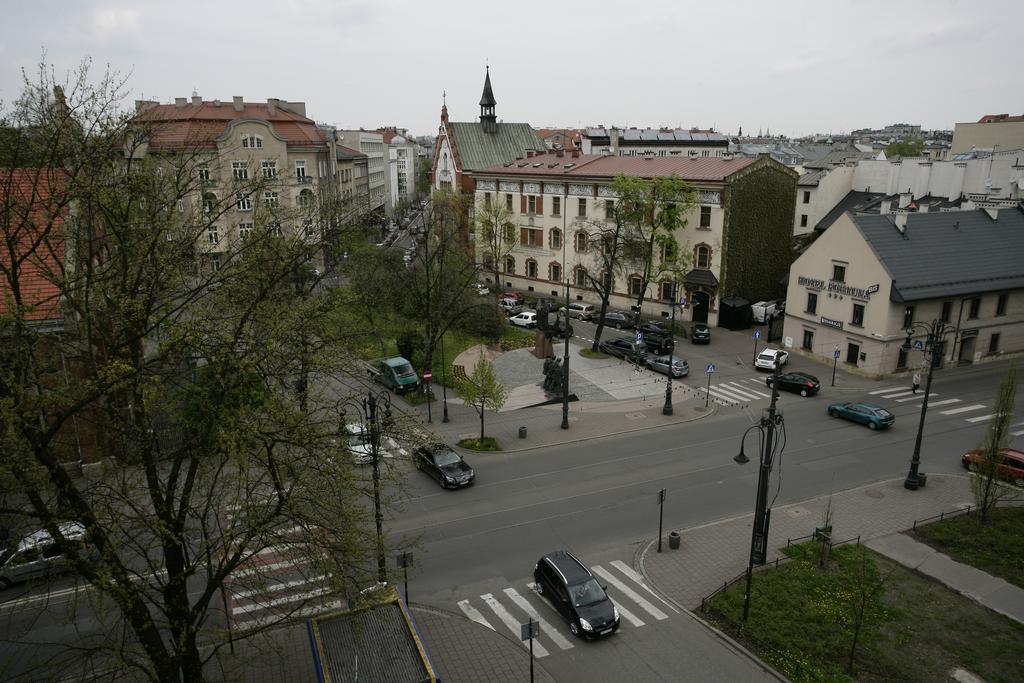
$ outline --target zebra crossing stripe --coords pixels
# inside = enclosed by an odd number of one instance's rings
[[[270,592],[286,590],[298,586],[321,581],[330,577],[326,574],[307,577],[262,588],[238,591],[232,591],[232,597],[236,599],[245,599],[266,594]]]
[[[488,593],[480,596],[488,606],[513,634],[514,638],[525,647],[530,647],[526,642],[520,640],[521,631],[520,626],[520,622],[497,601],[492,594]],[[540,643],[535,640],[533,644],[535,657],[543,657],[549,654],[547,650]]]
[[[973,405],[944,411],[940,411],[942,415],[953,415],[968,412],[985,408],[986,406],[982,404],[977,404]]]
[[[741,396],[746,400],[754,400],[762,395],[754,391],[735,383],[722,383],[718,385],[718,388],[733,392]]]
[[[233,614],[243,614],[249,612],[266,609],[282,604],[300,601],[321,596],[329,593],[331,589],[326,587],[287,596],[264,602],[254,603],[245,606],[235,607],[232,611]]]
[[[723,397],[731,401],[746,402],[752,398],[746,395],[741,395],[736,391],[728,387],[723,387],[720,385],[715,385],[711,387],[712,395],[720,394]]]
[[[868,391],[869,395],[877,395],[886,394],[897,391],[901,391],[902,387],[888,387],[886,388],[869,392]]]
[[[572,648],[573,644],[566,639],[562,634],[540,615],[538,611],[521,595],[513,588],[507,588],[503,590],[507,596],[521,609],[540,624],[543,633],[550,637],[560,649],[564,650]]]
[[[613,560],[610,564],[619,570],[619,571],[632,580],[658,600],[668,608],[677,613],[680,613],[677,609],[655,593],[652,589],[648,587],[643,576],[634,570],[622,560]]]
[[[909,396],[913,397],[916,396],[913,391],[897,391],[899,392],[888,394],[882,395],[879,397],[886,399],[895,399],[900,397]]]
[[[988,414],[990,415],[978,416],[964,419],[968,422],[975,423],[979,422],[988,421],[995,417],[995,414]]]
[[[915,395],[908,398],[901,398],[896,400],[895,402],[900,403],[910,401],[919,400],[923,400],[924,396],[923,391],[921,394]],[[939,395],[933,392],[928,394],[928,398]],[[931,406],[937,405],[932,403]],[[885,397],[888,398],[893,398],[891,397]]]
[[[483,616],[483,615],[470,604],[469,600],[462,600],[458,602],[460,608],[467,617],[473,621],[493,631],[495,631],[493,627]]]
[[[1019,430],[1021,431],[1017,431],[1011,432],[1011,435],[1016,436],[1020,436],[1024,435],[1024,430]]]
[[[594,572],[641,607],[645,611],[658,620],[668,619],[667,615],[645,599],[616,577],[599,565],[593,568]]]
[[[645,625],[645,622],[643,621],[627,609],[619,602],[614,602],[619,611],[620,617],[628,622],[635,627],[641,627]]]
[[[770,398],[770,391],[763,382],[755,379],[748,379],[747,381],[755,384],[755,388],[750,388],[744,385],[740,385],[745,392],[752,393],[763,398]]]
[[[935,407],[952,404],[959,403],[960,399],[953,398],[951,399],[946,399],[941,401],[933,402],[928,405],[931,407]]]

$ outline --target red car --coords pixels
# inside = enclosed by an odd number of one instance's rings
[[[524,302],[524,297],[522,293],[514,290],[508,290],[499,294],[498,297],[500,299],[511,299],[515,300],[518,304],[522,305]]]
[[[1019,486],[1024,486],[1024,452],[1009,448],[1005,448],[1000,450],[1000,461],[997,465],[997,472],[1000,477],[1010,481]],[[977,471],[979,462],[982,457],[980,450],[972,450],[962,455],[962,465],[972,471]]]

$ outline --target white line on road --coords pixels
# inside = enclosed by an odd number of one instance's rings
[[[889,399],[894,399],[899,397],[910,396],[915,396],[914,391],[900,391],[896,393],[887,394],[879,396],[882,398]]]
[[[942,415],[953,415],[968,412],[985,408],[986,406],[982,404],[977,404],[973,405],[944,411],[940,411]]]
[[[886,388],[869,392],[868,391],[869,395],[874,395],[887,394],[892,392],[899,391],[903,389],[903,387],[888,387]]]
[[[327,587],[317,589],[301,593],[286,596],[269,601],[260,603],[255,603],[239,607],[232,608],[232,614],[241,614],[270,608],[282,604],[286,604],[292,602],[296,602],[310,598],[314,598],[329,593],[331,589]]]
[[[750,400],[750,396],[742,395],[728,388],[722,388],[721,385],[711,385],[710,392],[713,397],[716,396],[735,402],[745,402]]]
[[[263,595],[269,592],[279,591],[302,585],[311,584],[321,580],[325,579],[329,576],[325,574],[273,585],[268,587],[242,591],[232,592],[233,599],[242,599],[249,598],[255,595]]]
[[[493,631],[495,631],[493,627],[483,616],[483,615],[470,604],[469,600],[462,600],[458,602],[460,608],[467,617],[473,621]]]
[[[991,420],[996,414],[988,414],[990,415],[978,416],[970,418],[965,418],[965,420],[969,422],[974,423]]]
[[[637,572],[624,562],[620,560],[613,560],[610,564],[613,566],[644,589],[668,608],[678,614],[679,610],[655,593],[652,589],[648,587],[643,576]]]
[[[744,385],[733,382],[733,384],[741,388],[746,392],[751,393],[763,398],[770,398],[770,390],[767,389],[763,382],[757,383],[757,389],[750,388]]]
[[[628,597],[645,611],[652,616],[659,620],[668,619],[667,615],[630,588],[623,582],[602,567],[596,565],[593,569],[595,573]]]
[[[935,407],[952,404],[959,403],[960,399],[953,398],[951,399],[947,399],[940,401],[930,403],[928,407]]]
[[[760,397],[767,397],[771,395],[762,394],[751,389],[745,387],[736,383],[719,383],[718,388],[730,391],[744,397],[745,400],[755,400]]]
[[[1019,430],[1021,431],[1017,431],[1011,432],[1011,435],[1016,436],[1020,436],[1024,435],[1024,430]]]
[[[235,624],[250,627],[254,630],[271,624],[275,624],[284,621],[288,618],[293,619],[297,617],[310,616],[341,608],[342,604],[342,600],[335,600],[323,604],[311,605],[305,606],[289,613],[286,617],[281,615],[274,615],[241,620],[234,620]],[[245,638],[246,634],[244,632],[235,634],[235,638]]]
[[[922,400],[924,399],[924,392],[907,398],[901,398],[896,400],[895,402],[900,403],[909,401]],[[929,398],[939,395],[935,392],[928,394]],[[931,403],[930,406],[936,405],[935,403]],[[884,397],[887,398],[893,398],[891,397]]]
[[[567,639],[562,634],[540,615],[538,611],[521,595],[513,588],[507,588],[503,590],[514,603],[536,621],[540,624],[543,633],[549,636],[561,650],[571,649],[574,645]]]
[[[528,644],[524,641],[519,640],[521,636],[521,624],[494,598],[491,593],[480,595],[484,601],[513,634],[514,638],[524,646],[528,648]],[[533,648],[536,657],[542,657],[547,656],[548,652],[539,642],[534,642]]]

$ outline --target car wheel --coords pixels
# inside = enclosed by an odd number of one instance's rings
[[[12,584],[10,580],[6,578],[0,578],[0,591],[3,591],[9,588]]]
[[[835,410],[829,410],[829,413],[830,417],[837,418],[839,417],[839,412]]]
[[[617,330],[621,330],[622,328],[622,324],[618,322],[616,322],[615,325],[615,329]]]
[[[570,630],[573,635],[579,637],[580,635],[580,628],[577,622],[575,620],[570,622],[569,627],[570,625]]]
[[[799,392],[802,397],[806,397],[808,396],[808,392],[807,389],[801,389],[800,392]]]
[[[870,420],[867,424],[868,428],[872,430],[877,430],[878,428],[878,424]]]

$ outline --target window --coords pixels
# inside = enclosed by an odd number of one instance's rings
[[[528,259],[525,264],[526,268],[526,276],[532,278],[537,278],[538,269],[537,262],[532,259]]]
[[[711,206],[700,206],[700,212],[699,227],[702,228],[709,229],[711,226]]]
[[[602,286],[605,291],[610,292],[614,291],[614,283],[612,274],[606,271],[602,273]]]
[[[902,369],[907,367],[908,352],[900,346],[898,352],[896,367],[898,369]]]
[[[562,248],[562,234],[560,230],[556,229],[552,229],[550,235],[550,247],[557,250]]]
[[[508,274],[515,274],[515,260],[512,256],[507,256],[504,261],[504,272]]]
[[[491,193],[485,191],[484,196],[484,206],[488,208],[492,207],[491,206]]]
[[[522,229],[522,242],[524,246],[535,247],[539,247],[543,246],[542,234],[542,230],[538,229]]]
[[[851,324],[862,328],[864,319],[864,313],[865,307],[861,304],[853,304],[853,311],[851,320]]]
[[[208,193],[203,196],[202,204],[204,213],[211,213],[214,211],[217,201],[216,196],[212,194]]]
[[[812,314],[816,314],[816,309],[818,296],[817,293],[812,292],[808,292],[807,297],[806,312]]]
[[[306,160],[295,160],[295,171],[296,179],[300,182],[305,182],[307,177],[306,170]]]
[[[218,226],[214,225],[207,228],[207,236],[209,244],[215,245],[219,243],[219,231]]]
[[[269,209],[277,208],[279,203],[279,196],[277,192],[268,191],[264,193],[264,202]]]
[[[803,330],[803,336],[802,347],[804,350],[813,351],[813,340],[814,334],[813,330]]]
[[[561,197],[552,197],[552,216],[561,216]]]
[[[505,194],[506,202],[506,209],[511,212],[513,209],[513,199],[512,194]]]
[[[310,190],[306,189],[300,192],[298,196],[298,203],[299,207],[307,208],[312,205],[313,194]]]
[[[253,222],[240,222],[238,225],[238,231],[240,240],[244,241],[250,237],[252,233],[253,229]]]
[[[578,198],[578,217],[583,218],[587,217],[587,200],[584,198]]]
[[[859,353],[860,349],[858,344],[852,343],[848,343],[847,349],[847,353],[846,357],[845,362],[851,364],[856,365],[858,361]]]
[[[801,214],[800,223],[800,227],[807,227],[808,223],[808,215],[806,214]]]
[[[248,149],[261,149],[263,146],[263,141],[261,137],[254,135],[242,136],[242,147]]]
[[[236,194],[237,206],[238,211],[252,211],[252,200],[250,196],[239,193]]]
[[[248,180],[248,170],[244,161],[232,161],[232,174],[234,179],[239,180]]]
[[[628,285],[629,296],[638,297],[642,290],[643,281],[641,277],[633,275],[635,276],[629,276]]]
[[[176,205],[177,203],[177,210],[179,213],[183,213],[185,209],[184,206],[184,201],[180,199],[178,199]]]
[[[664,281],[659,284],[659,296],[662,301],[672,301],[674,297],[674,282],[668,281]]]
[[[940,319],[941,322],[948,322],[950,321],[952,306],[952,301],[946,301],[942,303]]]
[[[213,254],[209,256],[209,261],[212,271],[215,272],[219,271],[221,267],[221,259],[219,254]]]
[[[660,258],[663,263],[671,263],[675,261],[676,257],[676,243],[673,241],[671,242],[661,244],[660,249]]]
[[[710,248],[706,246],[698,246],[696,249],[696,254],[695,263],[696,267],[706,269],[710,268],[711,259],[710,254]]]
[[[997,316],[1004,316],[1006,312],[1008,300],[1008,294],[1000,294],[997,300],[997,304],[995,314]]]
[[[845,282],[846,266],[841,264],[833,264],[833,273],[832,280],[838,282]]]
[[[304,237],[311,239],[315,237],[314,227],[314,223],[312,219],[304,219],[302,224]]]
[[[264,179],[272,179],[277,177],[277,161],[265,161],[261,161],[261,167]]]
[[[586,270],[581,267],[574,269],[574,282],[575,286],[580,287],[588,287],[588,280],[586,274]]]
[[[606,219],[613,219],[615,210],[615,204],[614,200],[608,199],[604,203],[604,211]]]
[[[994,354],[999,352],[1000,333],[993,333],[990,337],[989,343],[988,354]]]
[[[283,231],[281,223],[276,222],[268,225],[268,230],[271,236],[276,237],[283,237]]]
[[[904,312],[902,329],[908,329],[912,326],[914,318],[914,306],[906,306]]]
[[[575,236],[575,240],[574,247],[577,252],[582,253],[587,252],[588,242],[587,234],[583,232],[578,232]]]
[[[981,298],[972,298],[970,301],[969,313],[968,318],[971,319],[978,319],[980,312]]]
[[[210,169],[204,166],[202,166],[197,169],[197,173],[198,179],[201,183],[209,183],[211,180],[211,176]]]
[[[809,204],[810,200],[810,191],[804,191],[803,194],[803,204]]]
[[[536,214],[536,202],[537,198],[531,195],[527,197],[527,214]]]
[[[560,282],[562,277],[561,266],[558,262],[554,262],[549,265],[549,278],[551,281]]]

